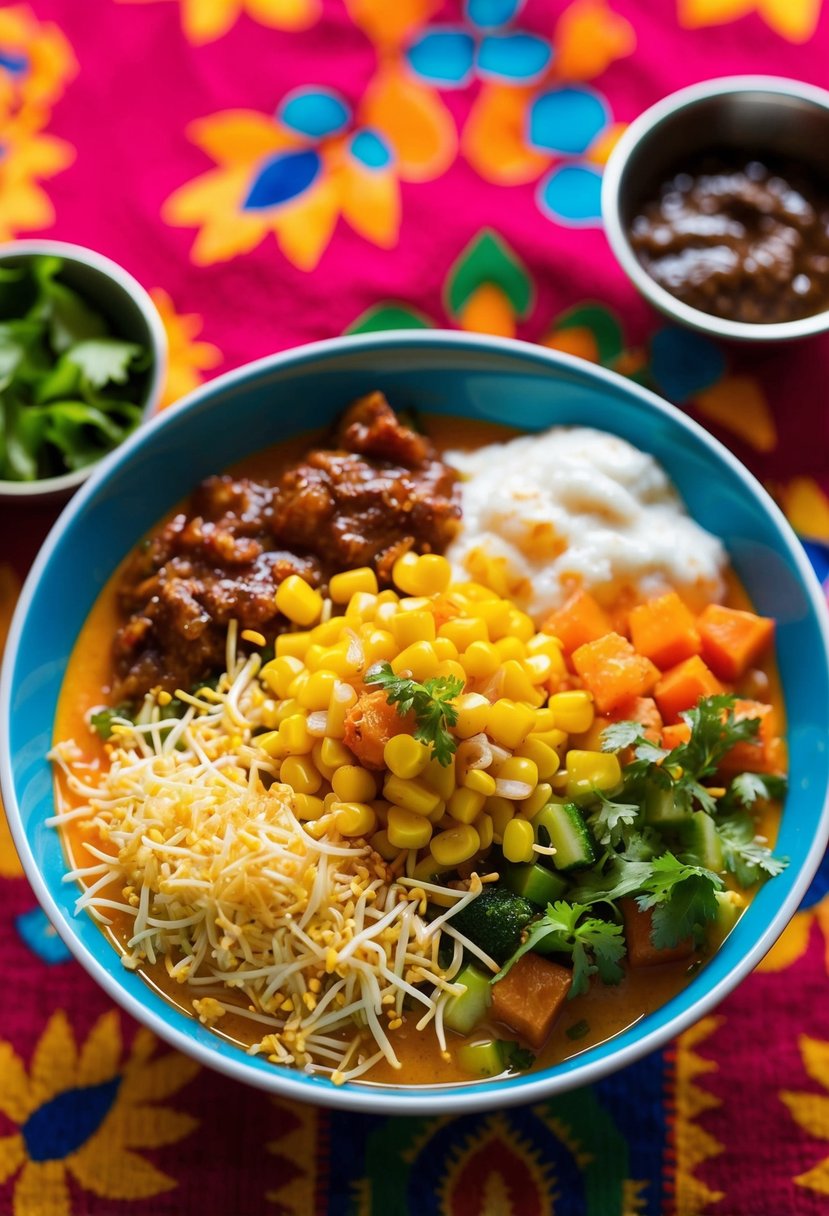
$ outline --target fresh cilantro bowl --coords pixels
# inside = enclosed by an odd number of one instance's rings
[[[0,246],[0,500],[44,500],[64,497],[78,487],[100,460],[120,444],[157,407],[166,371],[167,340],[161,319],[149,295],[133,277],[111,260],[82,247],[55,241],[22,241]]]

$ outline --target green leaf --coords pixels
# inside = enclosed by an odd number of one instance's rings
[[[698,941],[705,924],[715,918],[717,913],[717,903],[714,892],[716,888],[709,878],[697,873],[684,879],[673,887],[667,900],[655,906],[652,922],[651,941],[657,949],[672,948],[690,937]],[[640,907],[652,906],[639,899]]]
[[[502,1048],[504,1055],[505,1064],[514,1071],[527,1071],[535,1064],[535,1055],[515,1041],[502,1041]]]
[[[624,349],[624,338],[619,320],[605,305],[597,303],[584,303],[567,310],[556,319],[553,326],[553,332],[576,328],[586,329],[594,336],[599,362],[606,365],[617,359]]]
[[[629,838],[629,834],[626,830],[635,826],[640,818],[641,810],[639,804],[618,802],[609,799],[600,791],[595,791],[600,800],[600,806],[590,817],[590,825],[600,844],[615,846]]]
[[[588,990],[590,976],[597,973],[605,984],[617,984],[624,977],[620,962],[626,949],[621,925],[588,915],[589,909],[586,905],[558,901],[548,906],[543,916],[531,925],[526,938],[491,982],[495,983],[502,979],[520,958],[543,943],[547,952],[569,954],[573,965],[573,979],[568,1000]]]
[[[503,291],[519,318],[525,318],[531,310],[534,294],[532,279],[523,263],[498,233],[486,228],[473,238],[450,269],[444,290],[446,310],[456,320],[471,296],[484,284],[493,284]]]
[[[449,764],[457,746],[455,739],[449,733],[449,728],[457,723],[458,711],[451,703],[463,690],[463,683],[458,677],[435,677],[422,684],[412,679],[396,676],[388,662],[381,662],[371,667],[364,678],[366,684],[377,684],[384,690],[388,704],[396,705],[399,715],[404,716],[413,710],[416,718],[415,738],[432,747],[435,758],[444,766]]]
[[[747,807],[753,806],[758,800],[769,801],[783,799],[787,791],[787,782],[784,777],[775,775],[746,772],[734,777],[726,797],[728,801]]]
[[[722,845],[725,868],[735,876],[743,887],[749,887],[767,877],[773,877],[782,872],[788,865],[788,859],[776,857],[762,838],[757,836],[754,821],[746,811],[739,811],[719,821],[717,828]]]
[[[132,707],[125,703],[112,707],[104,707],[91,714],[89,721],[92,728],[102,740],[106,741],[111,737],[113,725],[116,720],[132,723]]]
[[[64,269],[62,259],[50,256],[32,258],[32,270],[38,293],[34,304],[27,315],[27,319],[39,320],[45,324],[51,346],[56,354],[61,354],[79,342],[106,336],[108,328],[104,319],[98,311],[89,306],[79,294],[58,280],[56,276]]]
[[[429,317],[413,308],[390,301],[373,306],[359,316],[346,330],[347,334],[371,333],[397,329],[426,329],[434,327],[434,323]]]
[[[69,349],[64,356],[65,360],[75,366],[93,388],[100,389],[109,383],[122,385],[127,383],[131,368],[143,354],[143,348],[137,344],[113,338],[99,338],[80,342]]]

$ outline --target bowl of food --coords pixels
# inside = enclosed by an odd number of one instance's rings
[[[769,76],[720,78],[682,89],[652,106],[630,125],[612,153],[602,181],[602,213],[609,242],[623,270],[648,301],[673,320],[714,336],[744,341],[782,341],[824,332],[829,322],[829,92],[798,81]]]
[[[65,499],[86,479],[94,465],[118,445],[158,406],[166,373],[167,339],[161,319],[147,292],[132,276],[111,260],[81,246],[50,240],[29,240],[0,245],[0,357],[2,361],[4,426],[0,454],[0,500],[30,502]]]
[[[27,875],[55,927],[99,984],[123,1007],[177,1047],[239,1080],[292,1097],[346,1108],[404,1113],[464,1111],[535,1100],[595,1079],[661,1045],[711,1008],[760,960],[796,909],[826,845],[829,701],[826,613],[817,581],[784,517],[739,462],[695,423],[639,386],[561,353],[506,340],[433,332],[337,338],[268,358],[215,380],[129,439],[67,507],[34,565],[13,621],[0,692],[0,764],[4,802]]]

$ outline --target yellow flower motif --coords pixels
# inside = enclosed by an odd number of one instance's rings
[[[197,1074],[198,1064],[176,1053],[156,1054],[156,1038],[146,1030],[138,1030],[127,1060],[122,1062],[122,1045],[118,1014],[114,1011],[99,1017],[79,1051],[65,1013],[58,1011],[51,1017],[35,1049],[29,1073],[10,1044],[0,1041],[0,1111],[18,1128],[14,1134],[0,1137],[0,1186],[15,1175],[12,1216],[71,1216],[72,1208],[67,1175],[83,1190],[105,1199],[133,1200],[152,1197],[176,1186],[175,1182],[133,1149],[152,1148],[175,1143],[194,1130],[199,1120],[163,1106],[153,1105],[178,1091]]]
[[[12,567],[3,562],[0,566],[0,658],[2,658],[4,645],[14,608],[20,588],[20,580]],[[3,807],[0,801],[0,877],[20,877],[23,871],[13,843]]]
[[[0,9],[0,111],[15,112],[26,107],[48,107],[59,99],[67,83],[77,74],[78,66],[71,47],[59,28],[55,24],[38,22],[29,6],[20,4]]]
[[[38,180],[54,176],[73,163],[75,152],[69,144],[42,131],[47,116],[42,112],[31,111],[4,119],[0,117],[0,196],[2,203],[0,210],[0,241],[8,241],[21,233],[50,227],[55,222],[54,206]]]
[[[278,30],[293,31],[307,28],[316,22],[321,12],[320,0],[180,0],[182,11],[182,25],[186,38],[194,45],[201,45],[224,36],[232,27],[243,12],[259,23]],[[153,3],[157,0],[121,0],[122,3]]]
[[[167,377],[159,409],[163,409],[177,401],[200,385],[204,379],[203,372],[212,370],[222,362],[223,356],[219,348],[209,342],[197,340],[203,328],[202,318],[197,314],[178,314],[169,293],[157,287],[150,294],[161,316],[168,340],[168,360]]]
[[[681,25],[691,29],[732,22],[752,13],[761,17],[772,30],[793,43],[803,43],[809,40],[815,32],[821,11],[822,0],[678,0],[678,20]]]
[[[827,1092],[819,1094],[803,1091],[781,1091],[779,1096],[799,1126],[809,1135],[824,1141],[829,1141],[829,1043],[801,1035],[798,1042],[805,1070],[812,1079]],[[794,1178],[795,1183],[829,1197],[829,1154],[817,1165]]]

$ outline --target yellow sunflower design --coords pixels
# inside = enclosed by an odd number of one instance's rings
[[[78,67],[72,48],[56,24],[39,22],[28,5],[21,4],[0,8],[0,112],[15,113],[27,108],[45,108],[55,103],[63,93],[66,85],[77,73]]]
[[[182,25],[185,36],[190,43],[199,46],[223,37],[234,25],[242,13],[246,13],[254,20],[270,28],[286,31],[294,31],[307,28],[316,22],[321,12],[321,0],[179,0],[181,7]],[[121,0],[122,3],[153,3],[157,0]]]
[[[192,123],[187,135],[218,166],[176,190],[163,205],[162,217],[170,225],[199,228],[190,256],[193,264],[205,266],[251,252],[272,233],[285,257],[302,271],[313,271],[330,241],[340,217],[360,236],[383,249],[396,245],[400,222],[400,181],[426,182],[444,171],[454,156],[456,131],[424,86],[404,86],[395,72],[380,71],[366,90],[356,115],[337,91],[319,86],[302,87],[284,97],[274,116],[251,110],[225,111]]]
[[[198,1119],[158,1104],[178,1091],[198,1073],[198,1065],[177,1053],[157,1054],[157,1041],[148,1030],[138,1030],[128,1056],[124,1059],[118,1013],[109,1011],[97,1020],[79,1049],[65,1013],[53,1013],[35,1049],[29,1072],[10,1044],[0,1041],[0,1111],[16,1130],[0,1138],[0,1186],[13,1178],[11,1216],[72,1216],[69,1177],[83,1190],[102,1198],[122,1200],[146,1199],[173,1188],[177,1183],[135,1150],[156,1148],[177,1142],[195,1130]]]
[[[678,0],[678,16],[680,24],[686,28],[693,29],[733,22],[755,13],[776,33],[792,43],[803,43],[809,40],[816,31],[823,0]]]
[[[203,374],[216,368],[223,360],[222,351],[212,343],[199,339],[204,324],[200,315],[193,313],[179,314],[169,294],[161,288],[155,288],[150,293],[160,314],[168,340],[168,358],[167,377],[159,409],[164,409],[173,404],[200,385],[205,378]]]

